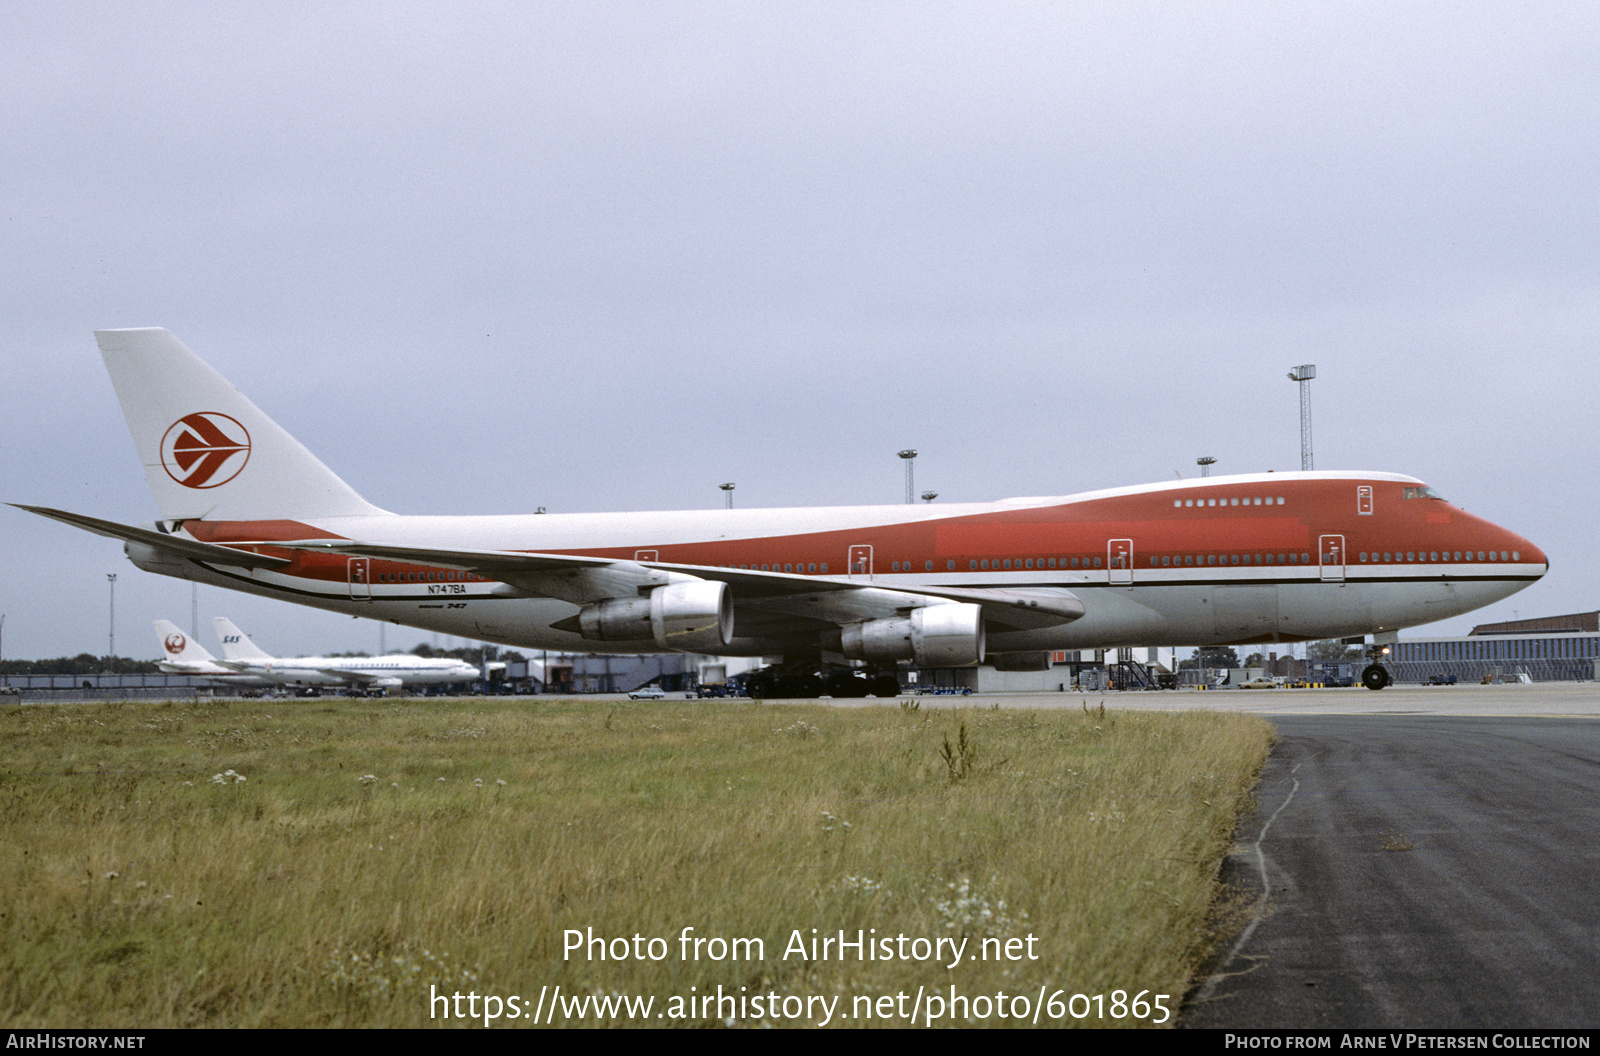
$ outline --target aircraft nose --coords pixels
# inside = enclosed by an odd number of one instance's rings
[[[1549,570],[1549,561],[1545,552],[1526,538],[1507,530],[1501,529],[1499,545],[1501,552],[1513,562],[1526,566],[1537,566],[1535,575],[1541,577]]]

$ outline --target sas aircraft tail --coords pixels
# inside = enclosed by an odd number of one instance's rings
[[[163,519],[266,520],[382,514],[255,405],[164,328],[141,328],[95,331],[100,348]]]
[[[260,649],[235,625],[225,617],[217,616],[213,621],[215,631],[222,645],[224,655],[229,661],[270,660],[275,658]]]

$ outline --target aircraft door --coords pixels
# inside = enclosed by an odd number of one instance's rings
[[[849,578],[863,577],[870,580],[872,576],[873,547],[869,544],[857,544],[849,546],[847,567]]]
[[[1374,511],[1373,488],[1369,485],[1359,485],[1357,489],[1357,515],[1373,515]]]
[[[369,572],[369,559],[362,557],[348,559],[348,581],[351,600],[369,601],[372,599]]]
[[[1326,582],[1342,582],[1345,578],[1345,541],[1343,535],[1321,535],[1319,539],[1320,567],[1321,579]]]
[[[1110,585],[1132,585],[1133,545],[1131,539],[1114,539],[1108,541],[1108,553],[1107,560],[1109,581]]]

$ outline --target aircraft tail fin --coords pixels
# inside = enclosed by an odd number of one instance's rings
[[[155,632],[168,661],[183,662],[213,662],[215,658],[203,647],[170,621],[158,619],[153,621]]]
[[[274,658],[259,648],[228,619],[220,616],[214,618],[214,628],[222,644],[223,652],[227,660],[269,660]]]
[[[255,405],[164,328],[96,330],[96,338],[163,519],[263,520],[382,514]]]

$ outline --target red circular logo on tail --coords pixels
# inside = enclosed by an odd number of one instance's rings
[[[180,419],[169,427],[161,441],[161,460],[166,472],[178,483],[187,487],[201,489],[217,487],[233,479],[244,467],[250,455],[250,437],[244,426],[230,416],[216,412],[196,412]]]
[[[164,638],[164,645],[166,650],[169,654],[178,655],[184,650],[186,643],[185,636],[180,633],[174,633]]]

